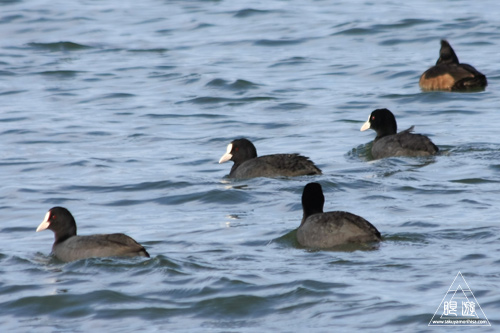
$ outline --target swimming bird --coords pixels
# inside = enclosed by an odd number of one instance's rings
[[[441,40],[440,56],[436,63],[436,65],[430,68],[422,74],[419,81],[419,85],[423,91],[429,91],[438,90],[447,91],[474,91],[483,90],[487,85],[487,81],[486,76],[479,72],[471,65],[460,63],[453,49],[446,40]]]
[[[226,153],[220,158],[219,163],[223,163],[230,160],[234,162],[228,177],[233,178],[273,177],[278,177],[282,176],[289,177],[307,175],[321,175],[321,171],[309,158],[298,154],[276,154],[257,157],[257,152],[255,147],[252,142],[244,138],[240,138],[232,141],[227,147]]]
[[[77,227],[73,216],[66,208],[60,207],[53,207],[47,212],[43,221],[35,231],[38,232],[47,229],[53,230],[55,237],[55,241],[52,248],[52,254],[60,260],[67,262],[94,257],[104,257],[123,256],[130,257],[137,256],[150,257],[145,248],[130,237],[122,233],[106,234],[100,234],[85,236],[77,236]]]
[[[318,183],[309,183],[304,188],[302,196],[303,216],[301,223],[296,234],[298,243],[305,247],[325,249],[344,244],[353,243],[377,242],[381,240],[380,232],[369,222],[360,216],[347,212],[341,211],[323,212],[324,201],[325,201],[321,185]]]
[[[375,109],[370,115],[359,131],[364,131],[368,129],[372,129],[376,131],[377,135],[373,143],[371,152],[374,159],[377,159],[394,156],[403,156],[414,157],[434,155],[440,150],[427,136],[412,133],[414,126],[404,131],[397,133],[397,127],[396,120],[392,112],[387,109]]]

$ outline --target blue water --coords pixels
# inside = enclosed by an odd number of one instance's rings
[[[313,332],[352,331],[418,332],[447,330],[427,326],[459,270],[463,275],[492,326],[471,329],[494,332],[500,323],[500,210],[500,144],[498,140],[500,71],[497,63],[500,39],[499,3],[495,1],[313,1],[69,1],[12,1],[0,1],[0,214],[0,324],[4,332],[174,331],[191,332]],[[302,217],[300,198],[304,185],[312,180],[322,183],[326,198],[325,210],[344,210],[363,216],[381,231],[384,241],[376,248],[339,251],[312,251],[298,247],[294,232]],[[150,259],[89,259],[65,264],[49,256],[54,237],[50,231],[34,233],[48,209],[57,205],[69,208],[77,220],[79,234],[125,232],[144,245],[151,255]],[[273,179],[227,180],[231,164],[217,164],[231,139],[246,137],[254,142],[260,155],[298,152],[310,157],[325,172],[322,176]],[[372,110],[383,107],[393,110],[401,130],[415,125],[415,132],[429,135],[442,154],[429,158],[395,158],[371,161],[367,150],[376,133],[358,131]],[[463,94],[438,92],[422,93],[418,86],[419,75],[437,61],[441,38],[449,40],[461,61],[472,65],[489,77],[485,92]],[[471,327],[455,327],[456,331],[469,331]]]

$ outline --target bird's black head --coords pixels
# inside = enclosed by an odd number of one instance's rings
[[[257,152],[255,146],[248,139],[243,138],[234,140],[227,146],[227,150],[225,154],[221,158],[218,163],[223,163],[227,161],[232,160],[234,164],[233,168],[248,160],[252,159],[257,157]]]
[[[303,222],[308,217],[313,214],[322,213],[325,200],[322,189],[321,185],[318,183],[308,183],[304,188],[302,196],[303,218]]]
[[[76,235],[77,230],[76,223],[73,216],[66,208],[60,207],[53,207],[47,212],[43,221],[38,227],[36,231],[41,231],[47,229],[54,231],[56,243],[61,242],[68,238]]]
[[[436,65],[441,64],[459,64],[459,61],[453,49],[450,45],[446,40],[441,40],[441,44],[440,55],[436,63]]]
[[[397,133],[397,125],[395,117],[391,111],[385,108],[383,109],[377,109],[372,112],[369,117],[366,123],[362,126],[361,131],[368,129],[373,129],[377,134],[376,140],[385,136],[395,134]]]

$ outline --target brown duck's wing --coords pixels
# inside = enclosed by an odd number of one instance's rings
[[[460,64],[459,66],[463,69],[470,73],[473,77],[465,77],[458,79],[452,88],[452,91],[471,91],[484,89],[487,85],[487,80],[485,75],[476,70],[473,66],[466,64]]]
[[[469,71],[467,68],[460,64],[440,64],[430,68],[421,75],[419,83],[420,87],[424,90],[452,90],[452,89],[456,82],[465,79],[474,77],[474,73]]]

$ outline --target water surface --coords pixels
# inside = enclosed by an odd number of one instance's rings
[[[500,148],[498,133],[500,96],[498,86],[499,4],[495,1],[425,1],[416,3],[355,1],[208,1],[78,2],[8,1],[0,2],[0,211],[3,217],[0,227],[0,323],[5,331],[27,332],[150,331],[278,332],[347,331],[424,332],[457,273],[461,271],[492,326],[478,330],[491,333],[500,322],[499,265]],[[305,183],[318,180],[324,187],[327,210],[345,210],[363,216],[381,231],[384,241],[374,248],[354,248],[343,251],[313,251],[297,246],[294,232],[301,220],[300,196]],[[125,232],[146,246],[151,259],[90,259],[64,264],[49,256],[54,234],[34,231],[50,207],[66,206],[75,216],[80,234]],[[231,139],[244,136],[255,142],[259,154],[298,152],[308,156],[325,172],[322,176],[275,179],[227,180],[230,164],[216,164]],[[442,151],[432,158],[393,158],[372,162],[367,151],[376,133],[358,131],[372,110],[384,106],[394,112],[401,130],[414,125],[416,132],[429,135]],[[438,92],[422,93],[418,87],[418,76],[437,61],[441,38],[448,39],[461,61],[472,64],[488,77],[489,85],[484,92],[463,94]]]

